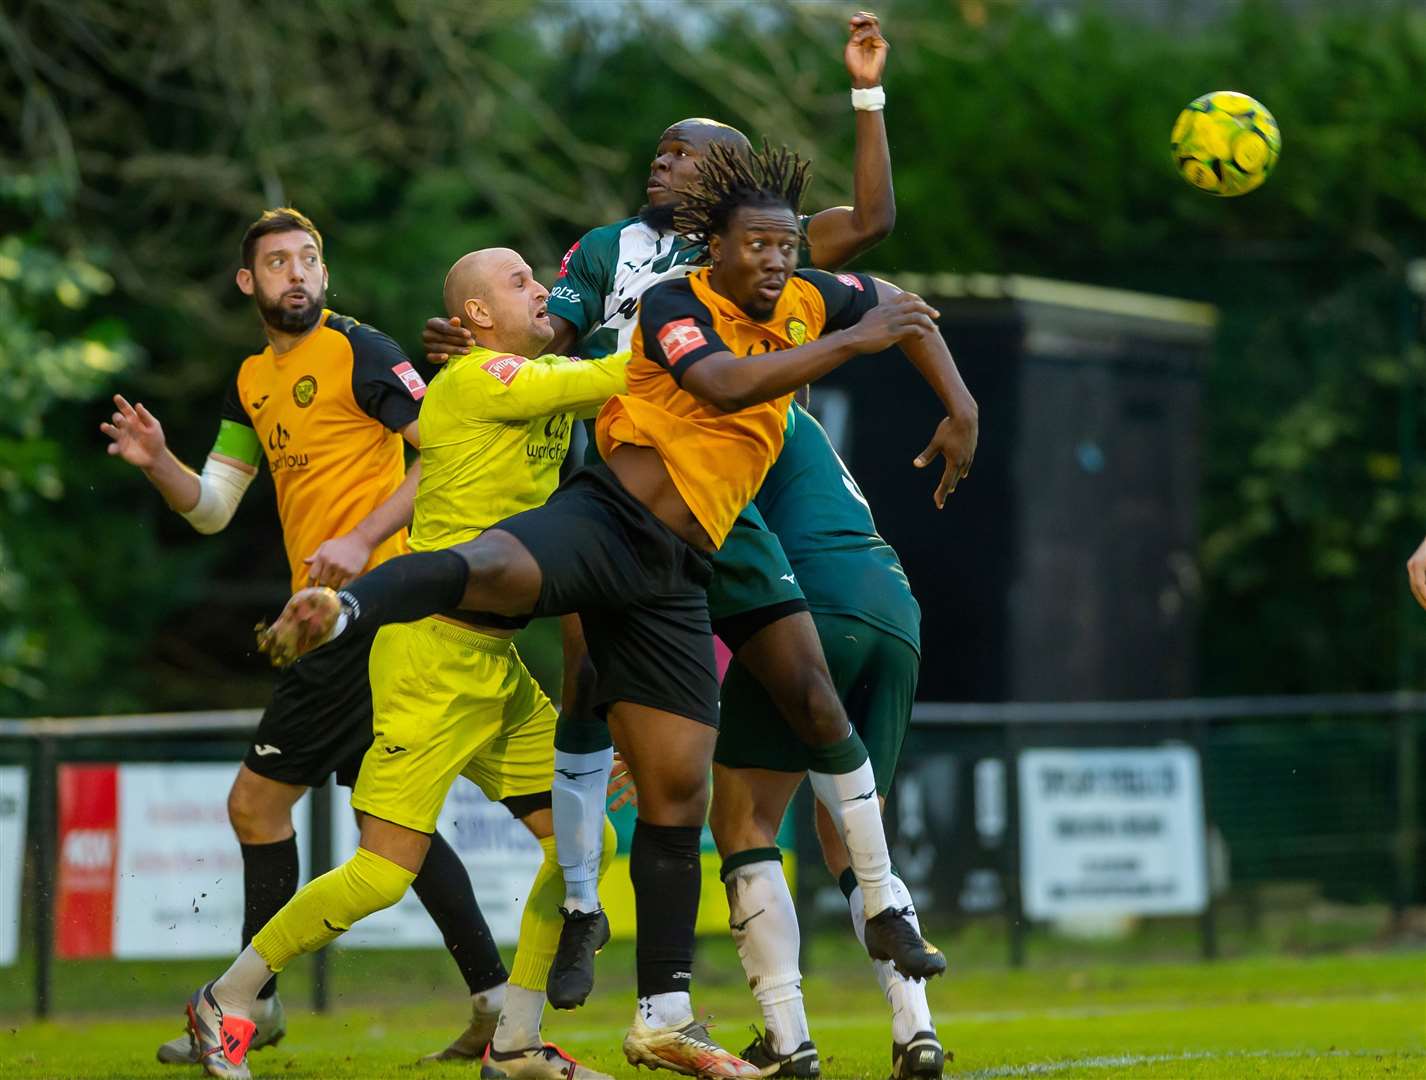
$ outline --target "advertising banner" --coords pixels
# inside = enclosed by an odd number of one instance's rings
[[[23,868],[25,857],[25,828],[28,799],[28,770],[22,766],[0,766],[0,967],[14,965],[18,955],[20,913],[21,909]]]
[[[106,956],[137,958],[225,956],[234,955],[240,942],[243,901],[243,874],[240,848],[228,822],[226,803],[236,763],[128,763],[63,765],[59,768],[59,877],[56,913],[56,944],[59,957]],[[293,809],[301,867],[307,868],[308,798],[302,799]]]
[[[1027,750],[1019,756],[1023,904],[1026,915],[1035,920],[1076,916],[1193,914],[1203,911],[1207,901],[1203,807],[1199,757],[1191,746],[1169,746],[1160,748]]]

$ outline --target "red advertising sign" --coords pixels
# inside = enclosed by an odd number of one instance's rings
[[[117,856],[118,766],[110,765],[61,765],[58,771],[59,799],[59,868],[56,904],[56,953],[63,958],[110,956],[112,952],[116,860]]]

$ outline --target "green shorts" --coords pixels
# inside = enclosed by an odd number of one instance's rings
[[[775,534],[769,530],[757,508],[750,504],[738,518],[722,546],[713,557],[714,578],[708,588],[709,614],[714,631],[734,653],[753,633],[779,618],[808,608],[789,562]]]
[[[812,613],[835,687],[870,756],[878,792],[884,796],[890,789],[910,720],[919,672],[919,655],[906,641],[851,615]],[[714,762],[729,768],[755,768],[801,773],[809,767],[807,750],[783,720],[761,684],[736,660],[729,667],[721,692],[721,721],[714,753]]]

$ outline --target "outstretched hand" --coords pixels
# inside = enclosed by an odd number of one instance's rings
[[[112,440],[106,449],[109,455],[118,456],[128,463],[142,469],[152,468],[166,450],[166,441],[160,424],[141,403],[134,406],[117,393],[113,398],[116,409],[109,422],[100,424],[100,430]]]
[[[452,355],[464,355],[469,353],[474,341],[472,334],[461,325],[459,317],[450,319],[434,318],[428,320],[422,334],[422,341],[428,361],[434,364],[446,363]]]
[[[268,655],[274,667],[285,667],[327,641],[332,635],[341,611],[341,602],[333,590],[323,587],[309,587],[298,591],[289,600],[277,620],[270,626],[260,623],[255,627],[259,651]]]
[[[871,12],[861,11],[852,17],[849,23],[850,36],[844,52],[844,60],[854,88],[870,88],[881,84],[889,46],[882,36],[878,17]]]
[[[942,477],[932,497],[938,509],[943,509],[948,495],[954,491],[959,481],[969,474],[978,441],[978,416],[970,415],[943,419],[939,424],[929,444],[913,461],[916,468],[925,468],[939,455],[945,458],[945,466]]]

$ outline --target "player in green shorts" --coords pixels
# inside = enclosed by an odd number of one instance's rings
[[[920,662],[920,610],[894,550],[878,535],[868,503],[819,423],[798,405],[791,410],[783,451],[765,480],[753,504],[779,541],[805,596],[839,695],[870,756],[878,801],[884,803],[910,721]],[[711,826],[721,854],[734,936],[749,981],[764,1012],[765,1032],[741,1055],[773,1076],[816,1076],[816,1057],[802,1001],[798,963],[800,937],[794,904],[784,876],[776,836],[791,799],[811,761],[805,746],[790,733],[765,689],[736,657],[722,685],[720,726],[715,755]],[[892,1079],[941,1077],[945,1056],[930,1015],[924,982],[903,978],[890,963],[875,961],[875,972],[893,1012]],[[819,804],[818,831],[827,865],[848,898],[854,929],[861,939],[865,925],[862,899],[843,844]],[[909,891],[893,874],[895,901],[919,931]]]
[[[852,868],[862,888],[870,952],[895,955],[903,966],[923,976],[944,970],[944,957],[921,939],[894,901],[890,862],[879,814],[867,801],[876,785],[865,747],[846,717],[795,575],[776,540],[753,510],[742,518],[715,563],[717,575],[708,595],[714,630],[769,689],[785,722],[809,748],[811,780],[839,833],[848,837]],[[654,283],[686,276],[704,261],[704,249],[678,236],[672,222],[686,191],[698,182],[697,167],[707,147],[719,143],[748,148],[745,135],[717,121],[694,119],[677,123],[662,133],[650,171],[647,204],[637,216],[590,231],[568,251],[549,299],[549,312],[557,332],[551,348],[571,351],[577,340],[585,356],[627,345],[636,323],[639,299]],[[565,706],[555,740],[554,816],[560,863],[566,880],[565,931],[547,987],[550,1003],[559,1008],[582,1004],[593,985],[593,954],[608,938],[608,928],[596,889],[602,832],[592,826],[602,819],[612,751],[603,723],[580,723],[585,711],[578,706],[579,655],[566,654]],[[845,58],[852,81],[856,121],[855,206],[829,209],[802,220],[811,264],[832,270],[874,245],[890,231],[895,213],[880,84],[887,48],[875,17],[862,12],[852,19]],[[464,332],[441,320],[430,320],[423,340],[433,361],[465,350]],[[947,459],[965,460],[966,429],[946,422],[926,456],[948,445]]]

